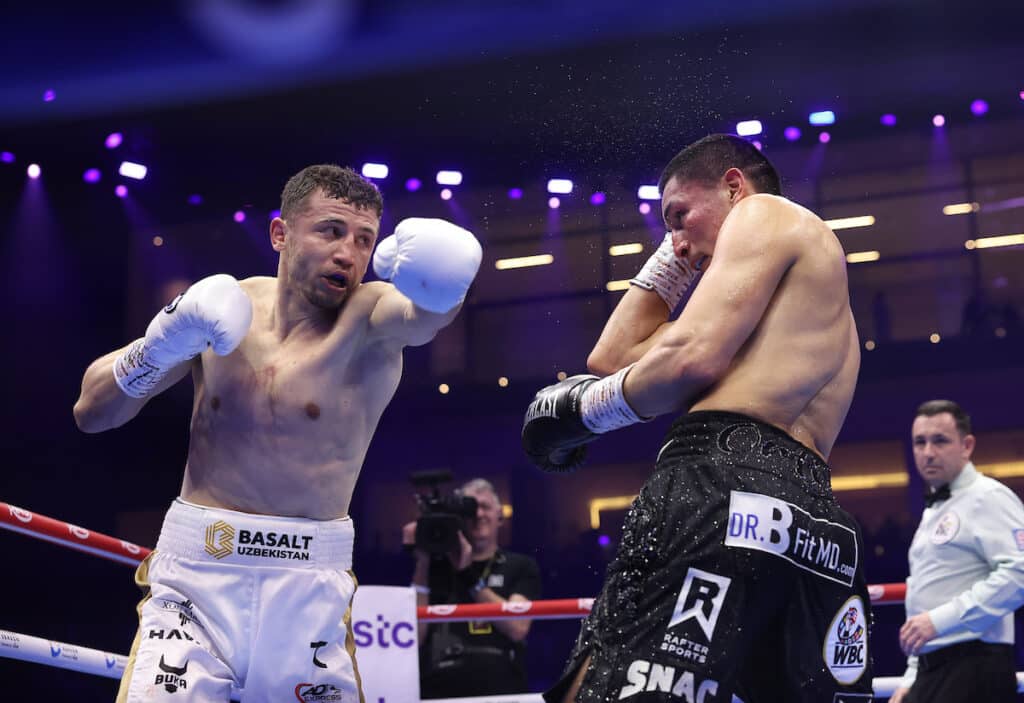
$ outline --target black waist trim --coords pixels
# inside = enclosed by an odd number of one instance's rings
[[[723,469],[760,471],[797,483],[813,493],[831,495],[830,467],[818,454],[780,429],[761,420],[738,413],[723,411],[698,411],[677,418],[670,427],[660,457],[665,460],[684,459],[688,456],[710,458],[721,464]]]
[[[973,640],[955,644],[927,653],[918,655],[919,670],[930,671],[942,666],[952,660],[960,659],[966,656],[999,655],[1013,657],[1013,646],[1009,644],[991,643],[978,640]]]

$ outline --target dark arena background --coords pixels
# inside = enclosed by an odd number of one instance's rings
[[[385,196],[382,235],[407,216],[445,217],[475,232],[484,247],[483,265],[462,312],[429,346],[407,349],[403,379],[375,434],[351,506],[356,528],[355,569],[362,584],[408,585],[413,561],[401,548],[401,526],[418,515],[410,472],[449,468],[459,482],[482,475],[496,485],[509,507],[502,543],[541,564],[544,599],[595,596],[615,549],[626,508],[649,473],[671,416],[620,431],[591,445],[588,465],[571,475],[544,475],[524,458],[519,440],[523,411],[538,388],[579,371],[624,288],[664,235],[656,184],[661,169],[681,147],[710,132],[738,133],[757,143],[782,173],[784,193],[829,221],[847,252],[850,292],[864,356],[854,401],[831,458],[835,493],[864,529],[868,583],[904,581],[909,543],[924,506],[910,448],[910,425],[917,404],[932,398],[956,399],[974,418],[977,467],[1022,494],[1024,479],[1024,4],[1016,1],[798,0],[715,2],[487,2],[196,0],[192,2],[61,5],[27,3],[5,10],[0,55],[0,232],[5,384],[1,501],[152,547],[164,512],[179,490],[187,445],[192,385],[187,381],[155,399],[129,425],[94,436],[77,431],[71,410],[89,361],[139,336],[153,313],[190,282],[219,271],[243,278],[277,271],[267,232],[286,178],[311,162],[347,164],[373,178]],[[136,628],[137,591],[129,567],[0,530],[0,629],[126,654]],[[110,680],[0,657],[0,701],[110,701],[118,685]],[[527,645],[531,691],[541,691],[558,676],[578,629],[577,620],[535,621]],[[896,639],[904,608],[879,606],[873,636],[876,676],[899,676],[905,664]],[[1024,664],[1019,632],[1016,668]]]

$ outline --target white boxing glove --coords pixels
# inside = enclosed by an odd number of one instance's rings
[[[113,368],[116,383],[126,395],[137,398],[147,396],[170,369],[196,356],[211,346],[215,353],[222,356],[231,353],[241,342],[248,330],[252,319],[252,303],[235,278],[226,274],[217,274],[198,281],[168,304],[149,324],[144,337],[133,342],[115,362]]]
[[[393,234],[380,242],[374,254],[373,265],[375,273],[382,279],[389,279],[399,291],[419,307],[435,313],[447,312],[461,303],[480,266],[482,255],[480,244],[470,232],[446,220],[427,218],[407,218],[397,225]]]

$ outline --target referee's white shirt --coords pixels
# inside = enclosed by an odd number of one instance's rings
[[[951,498],[925,509],[909,550],[910,575],[907,580],[906,618],[925,612],[929,614],[938,636],[921,647],[922,654],[957,643],[979,639],[986,642],[1014,644],[1014,611],[1024,603],[1024,506],[1014,492],[1002,483],[982,475],[970,461],[950,484]],[[916,678],[917,656],[911,656],[900,686],[908,689]]]

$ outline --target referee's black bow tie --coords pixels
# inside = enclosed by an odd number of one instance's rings
[[[947,500],[951,497],[950,486],[947,484],[932,492],[930,491],[926,492],[924,498],[926,507],[932,507],[934,503],[945,500]]]

